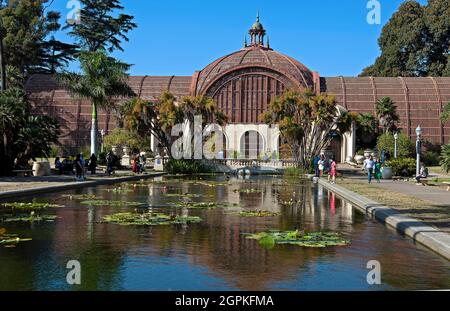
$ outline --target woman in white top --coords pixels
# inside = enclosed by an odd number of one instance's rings
[[[325,166],[325,158],[323,154],[320,156],[320,160],[318,162],[318,166],[320,174],[319,174],[321,178],[323,175],[323,174]]]

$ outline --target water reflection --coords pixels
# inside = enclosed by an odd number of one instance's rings
[[[85,206],[74,200],[62,199],[59,194],[37,197],[36,201],[64,203],[66,207],[55,212],[60,218],[55,223],[39,224],[4,224],[8,231],[34,237],[32,241],[11,249],[0,248],[0,289],[27,290],[149,290],[258,290],[405,289],[433,289],[450,287],[450,275],[448,262],[367,218],[334,194],[317,185],[305,181],[265,177],[246,179],[229,179],[225,177],[171,178],[162,177],[151,183],[126,185],[132,191],[116,193],[105,191],[107,186],[75,191],[94,195],[107,200],[123,200],[144,202],[155,211],[201,216],[203,223],[193,225],[152,227],[130,227],[99,223],[103,216],[117,212],[131,210],[127,208]],[[269,250],[263,248],[255,241],[246,239],[243,234],[275,229],[289,230],[299,228],[310,231],[339,231],[352,241],[351,246],[320,249],[311,249],[285,245]],[[265,210],[282,213],[278,218],[242,218],[229,213],[229,209],[193,210],[175,207],[174,204],[189,194],[202,195],[190,199],[197,202],[226,202],[237,205],[233,210]],[[78,259],[82,265],[82,286],[70,287],[65,282],[67,260]],[[382,263],[382,287],[370,287],[366,282],[366,263],[374,258]],[[178,194],[182,197],[167,196]]]

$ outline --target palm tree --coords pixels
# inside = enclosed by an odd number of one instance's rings
[[[376,113],[380,124],[383,128],[385,133],[389,131],[393,131],[396,127],[396,123],[399,121],[399,117],[397,113],[397,108],[395,104],[390,97],[385,97],[380,99],[376,103]]]
[[[373,142],[376,136],[378,129],[379,124],[377,118],[370,113],[364,113],[362,114],[358,114],[356,118],[357,130],[357,140],[360,140],[364,147],[368,146],[372,142]]]
[[[450,102],[444,107],[443,112],[442,112],[440,117],[442,122],[444,123],[448,121],[449,119],[450,121]]]
[[[97,108],[110,108],[114,106],[113,99],[121,96],[126,97],[135,95],[133,91],[127,83],[128,71],[130,66],[111,57],[103,50],[99,50],[92,52],[84,51],[80,52],[79,60],[82,74],[73,73],[67,72],[60,75],[60,80],[76,98],[77,97],[90,100],[92,105],[91,145],[91,154],[97,154],[97,145],[98,127]]]
[[[446,172],[448,173],[450,170],[450,144],[449,144],[442,146],[441,159],[441,160],[440,164],[442,165],[442,169]]]

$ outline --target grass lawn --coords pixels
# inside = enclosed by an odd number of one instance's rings
[[[386,205],[407,215],[423,221],[444,231],[450,232],[450,201],[448,205],[438,205],[433,202],[423,200],[390,190],[376,186],[375,184],[369,185],[367,183],[350,179],[342,179],[338,184],[358,194],[362,195],[379,203]]]

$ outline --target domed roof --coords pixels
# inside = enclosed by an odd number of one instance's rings
[[[264,28],[262,24],[258,21],[257,21],[252,25],[251,29],[254,30],[264,30]]]
[[[197,74],[197,80],[195,89],[197,94],[204,94],[212,84],[224,75],[232,72],[236,70],[252,67],[263,68],[280,73],[291,81],[293,85],[303,88],[311,88],[314,86],[313,73],[305,65],[290,57],[266,47],[260,46],[251,46],[225,56],[215,61],[207,66]]]

